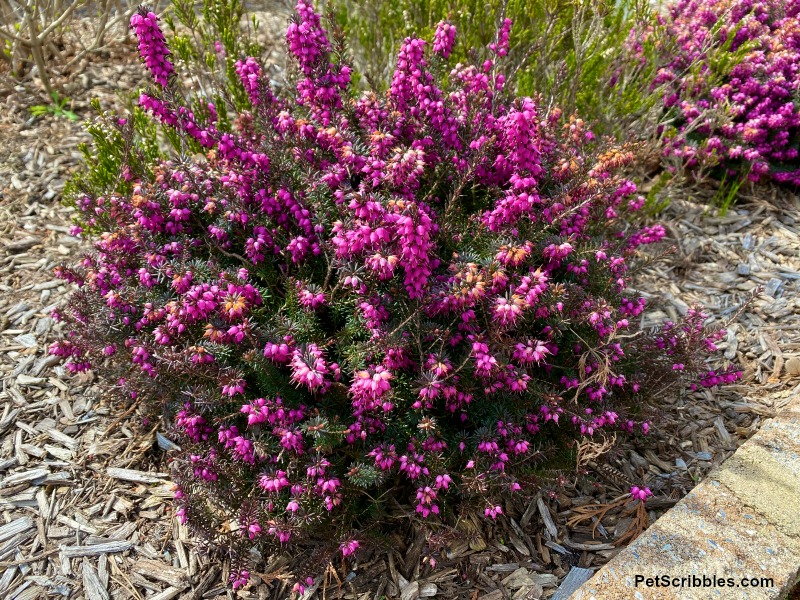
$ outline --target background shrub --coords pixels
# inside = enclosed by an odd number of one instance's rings
[[[505,17],[514,23],[508,51],[510,84],[522,95],[542,95],[542,106],[558,106],[568,113],[577,112],[599,133],[613,133],[625,140],[634,123],[649,123],[659,98],[648,87],[656,72],[654,60],[631,60],[630,53],[635,52],[640,57],[653,58],[655,37],[635,35],[652,22],[652,2],[637,0],[575,0],[489,0],[485,3],[474,0],[380,0],[364,3],[353,0],[336,0],[337,17],[348,33],[355,63],[374,88],[384,89],[388,86],[395,64],[396,49],[404,37],[412,34],[431,38],[439,21],[447,18],[459,31],[453,53],[454,61],[475,61],[477,52],[494,42]],[[631,35],[639,39],[627,42]]]
[[[180,519],[241,557],[254,543],[266,548],[292,543],[298,553],[307,539],[348,557],[369,540],[379,540],[393,501],[407,503],[430,528],[464,510],[498,518],[509,496],[535,493],[542,459],[564,459],[572,441],[607,430],[646,434],[656,399],[685,380],[709,387],[736,379],[735,369],[707,370],[706,358],[723,332],[705,332],[702,315],[690,310],[684,322],[645,332],[635,326],[645,301],[626,290],[639,249],[664,237],[660,225],[635,229],[624,220],[645,201],[619,172],[634,156],[630,148],[595,138],[582,120],[505,90],[506,29],[476,65],[449,66],[453,37],[448,23],[438,25],[432,44],[412,37],[402,43],[388,93],[356,92],[340,35],[329,36],[313,9],[301,0],[287,34],[296,85],[277,95],[257,60],[242,56],[233,64],[249,106],[239,111],[235,99],[223,95],[230,130],[220,120],[223,108],[209,98],[186,100],[156,16],[143,9],[132,19],[141,54],[155,81],[130,120],[106,115],[95,136],[98,152],[106,143],[121,160],[83,186],[72,186],[84,229],[94,238],[94,252],[59,275],[81,287],[60,316],[70,324],[68,337],[51,348],[74,372],[93,368],[116,383],[116,393],[164,411],[182,449],[172,461]],[[176,137],[168,161],[134,146],[135,131],[146,131],[145,112]],[[249,576],[242,562],[231,580],[241,586]]]

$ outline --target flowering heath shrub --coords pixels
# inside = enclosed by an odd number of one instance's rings
[[[755,181],[768,177],[783,183],[800,186],[800,104],[796,101],[800,84],[800,2],[793,0],[680,0],[670,6],[668,16],[660,21],[671,44],[661,58],[663,65],[653,82],[653,86],[665,86],[664,106],[675,120],[675,130],[669,135],[667,153],[681,158],[688,166],[708,162],[721,164],[733,173],[740,172]]]
[[[633,157],[631,150],[597,141],[582,120],[507,93],[502,65],[510,23],[504,24],[481,64],[445,66],[455,39],[452,24],[440,23],[431,42],[411,36],[402,42],[388,93],[354,93],[340,38],[330,35],[311,6],[300,0],[286,36],[297,86],[277,96],[256,57],[240,57],[235,66],[251,106],[235,115],[231,132],[218,130],[215,103],[196,113],[184,104],[156,15],[143,10],[132,20],[155,85],[139,99],[151,118],[203,152],[147,165],[131,160],[119,167],[125,185],[75,198],[85,227],[94,232],[94,252],[60,276],[81,286],[62,315],[71,333],[51,348],[74,372],[92,368],[116,382],[116,391],[165,410],[181,449],[172,461],[179,518],[242,556],[255,543],[265,548],[314,540],[347,558],[379,532],[388,499],[410,506],[409,514],[433,524],[471,506],[491,520],[502,516],[509,496],[530,493],[537,456],[565,454],[571,441],[606,430],[646,434],[651,426],[647,405],[678,382],[711,386],[736,379],[736,370],[707,370],[705,362],[721,332],[706,332],[701,314],[692,310],[684,322],[645,332],[636,327],[645,301],[627,290],[631,263],[640,248],[665,236],[660,225],[633,230],[623,218],[643,205],[634,184],[617,174]],[[125,137],[127,122],[110,120],[105,125]],[[236,587],[247,581],[243,567],[231,577]]]

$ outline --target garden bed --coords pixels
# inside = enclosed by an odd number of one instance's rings
[[[2,93],[6,109],[0,117],[0,179],[3,183],[2,224],[6,244],[0,264],[0,365],[5,383],[0,398],[0,499],[6,524],[0,526],[0,596],[31,600],[50,594],[90,598],[226,598],[230,563],[204,549],[173,516],[165,456],[155,440],[161,424],[148,422],[132,407],[109,405],[93,375],[70,377],[45,352],[60,330],[47,315],[71,291],[51,274],[53,265],[76,259],[85,248],[67,234],[71,213],[59,205],[60,193],[69,172],[80,164],[76,144],[87,139],[79,124],[50,116],[33,122],[26,109],[35,102],[32,83]],[[467,540],[441,547],[435,568],[419,562],[429,541],[401,528],[391,541],[393,552],[366,552],[350,571],[333,564],[305,596],[366,598],[431,596],[460,598],[549,597],[572,567],[597,568],[621,551],[613,542],[635,526],[622,507],[609,513],[594,537],[590,523],[566,527],[577,507],[610,502],[634,485],[647,485],[656,495],[648,502],[650,522],[681,498],[796,394],[800,383],[800,313],[799,200],[776,188],[758,187],[743,194],[734,210],[723,217],[712,216],[707,199],[676,199],[659,218],[677,251],[639,274],[634,286],[653,301],[643,316],[649,323],[680,316],[690,304],[702,304],[718,323],[736,315],[724,348],[729,358],[737,358],[744,368],[743,380],[712,395],[705,391],[671,397],[663,404],[662,427],[643,440],[628,441],[582,465],[578,475],[565,467],[561,484],[508,511],[513,520],[489,529],[482,521],[462,524]],[[89,97],[99,96],[104,107],[114,106],[116,89],[135,89],[143,73],[130,46],[94,64],[72,93],[73,110],[86,117]],[[237,593],[244,598],[285,598],[292,581],[293,558],[285,554],[260,562],[249,585]],[[744,313],[737,314],[739,306],[761,285],[765,290]],[[414,512],[411,506],[396,506],[398,516]]]

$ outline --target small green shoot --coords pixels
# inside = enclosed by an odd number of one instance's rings
[[[747,179],[747,172],[732,181],[728,182],[728,175],[726,173],[720,183],[720,186],[714,198],[714,203],[718,208],[718,215],[722,217],[726,215],[730,207],[737,198],[739,190]]]
[[[78,115],[67,107],[70,101],[69,97],[60,97],[57,91],[51,92],[52,104],[31,106],[29,110],[32,116],[37,117],[42,117],[48,114],[58,117],[64,117],[72,121],[78,120]]]

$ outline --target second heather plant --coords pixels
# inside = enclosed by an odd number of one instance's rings
[[[758,181],[769,179],[798,188],[800,184],[800,68],[800,0],[680,0],[670,5],[669,13],[660,23],[666,38],[673,42],[660,57],[661,67],[652,85],[664,87],[662,106],[671,119],[671,127],[667,131],[666,154],[678,157],[686,166],[703,165],[720,166],[721,176]]]

